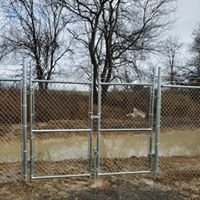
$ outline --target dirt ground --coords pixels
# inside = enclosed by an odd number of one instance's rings
[[[21,181],[8,182],[20,177],[21,175],[21,163],[0,163],[0,178],[3,182],[0,183],[0,200],[71,200],[132,200],[136,199],[141,200],[172,200],[183,199],[200,200],[200,157],[198,156],[191,157],[181,156],[173,156],[171,157],[160,157],[160,171],[162,176],[158,177],[158,179],[154,181],[153,177],[148,175],[130,175],[102,177],[95,181],[91,178],[85,178],[81,177],[77,178],[69,178],[42,180],[35,180],[25,182]],[[72,173],[71,169],[79,172],[80,168],[85,169],[82,165],[87,166],[86,160],[79,163],[78,159],[72,162],[72,168],[63,168],[68,171],[63,171],[62,167],[67,165],[65,161],[61,164],[57,162],[51,163],[50,164],[37,162],[35,168],[38,175],[42,174],[44,170],[55,175],[55,172],[64,173],[68,172]],[[107,169],[118,170],[116,169],[124,170],[123,166],[139,167],[147,165],[143,158],[132,157],[128,159],[120,159],[120,161],[113,159],[105,161],[101,160],[102,164],[102,168],[105,172]],[[12,139],[17,139],[19,135],[14,135],[14,131],[11,139],[7,134],[4,140],[4,144]],[[45,139],[45,135],[39,139]],[[125,169],[129,171],[131,169]]]
[[[56,200],[135,200],[133,199],[146,200],[162,199],[177,200],[188,199],[195,200],[200,199],[200,178],[185,178],[179,179],[175,177],[159,177],[155,182],[152,177],[145,175],[125,175],[121,176],[117,176],[101,177],[95,181],[90,178],[66,178],[60,179],[38,180],[29,181],[25,183],[24,182],[6,183],[0,185],[0,199],[3,200],[47,200],[45,199]]]

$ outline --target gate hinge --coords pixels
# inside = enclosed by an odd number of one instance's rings
[[[100,118],[99,115],[93,115],[92,114],[91,119],[99,119]]]
[[[148,156],[155,157],[155,153],[151,153],[153,154],[148,154],[150,155]]]

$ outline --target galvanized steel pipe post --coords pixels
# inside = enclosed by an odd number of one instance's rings
[[[158,70],[158,74],[157,87],[157,99],[156,116],[156,125],[155,142],[155,155],[154,172],[154,178],[156,178],[158,174],[159,166],[159,153],[160,137],[160,124],[161,108],[161,69],[159,66]]]
[[[89,102],[89,113],[88,111],[89,117],[88,115],[89,121],[89,128],[90,130],[89,133],[88,143],[89,142],[88,148],[89,146],[88,152],[89,154],[88,159],[89,159],[88,163],[89,167],[88,165],[88,170],[91,175],[92,171],[92,146],[93,130],[93,100],[94,102],[93,93],[94,82],[93,79],[94,79],[93,76],[93,67],[91,67],[91,82],[89,92],[89,97],[90,95]]]
[[[22,152],[23,150],[22,157],[22,174],[25,181],[27,180],[27,81],[27,75],[25,59],[23,59],[23,78],[22,82],[23,86],[22,97],[22,130],[23,134],[22,135],[23,139],[22,144]]]
[[[29,80],[29,95],[30,101],[29,99],[30,104],[30,108],[29,106],[30,112],[30,117],[29,115],[30,119],[30,177],[32,180],[33,174],[33,164],[34,160],[33,155],[33,141],[34,137],[32,129],[33,129],[33,92],[32,77],[32,66],[30,63]]]
[[[96,153],[96,167],[95,171],[96,171],[95,177],[97,178],[99,173],[100,165],[100,144],[101,130],[100,132],[101,126],[101,92],[102,88],[101,81],[101,71],[99,66],[98,73],[98,110],[97,117],[98,121],[97,126],[97,141],[95,155]]]
[[[149,127],[151,130],[149,132],[149,146],[148,163],[148,170],[151,170],[152,155],[152,151],[153,137],[154,120],[154,107],[155,99],[154,101],[155,97],[155,68],[153,68],[153,86],[151,88],[150,97],[149,114]]]

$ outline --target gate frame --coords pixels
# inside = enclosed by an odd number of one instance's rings
[[[160,129],[160,120],[161,98],[161,69],[162,68],[158,67],[157,88],[156,87],[156,71],[154,67],[153,72],[153,83],[148,83],[144,84],[140,83],[107,83],[101,82],[101,73],[99,68],[98,75],[98,109],[97,120],[98,118],[97,127],[97,135],[95,154],[94,164],[95,176],[95,180],[99,176],[114,175],[135,174],[151,173],[153,170],[154,174],[154,177],[156,177],[158,173],[158,166],[159,158],[158,160],[159,154],[158,155],[159,151]],[[101,96],[102,85],[117,85],[124,86],[122,85],[131,86],[135,85],[138,86],[148,86],[150,87],[150,91],[149,118],[149,128],[117,128],[113,129],[111,128],[105,129],[107,128],[101,128],[101,104],[102,94]],[[143,171],[138,171],[116,172],[99,172],[100,168],[100,142],[101,132],[109,132],[111,131],[121,131],[125,132],[134,131],[138,132],[139,131],[148,131],[149,133],[149,151],[147,154],[148,159],[147,170]],[[152,153],[153,139],[153,129],[154,117],[154,113],[155,97],[157,101],[156,104],[157,104],[156,109],[156,121],[155,142],[154,149],[155,153]],[[152,157],[154,157],[154,168],[152,171],[151,168]],[[157,90],[157,99],[155,96],[155,90]]]
[[[32,80],[32,71],[30,70],[29,80],[30,94],[30,180],[37,179],[59,178],[70,177],[93,176],[95,180],[98,176],[111,175],[138,174],[149,173],[154,172],[154,177],[156,177],[158,173],[159,151],[160,129],[160,120],[161,98],[161,69],[159,66],[158,70],[157,83],[156,80],[156,71],[154,67],[153,72],[153,79],[152,83],[105,83],[101,82],[101,74],[99,68],[98,77],[98,96],[97,115],[93,115],[93,89],[94,85],[93,76],[93,70],[91,70],[91,75],[92,79],[91,82],[73,82],[63,81],[41,80]],[[88,129],[33,129],[34,109],[34,92],[33,83],[40,83],[51,83],[72,84],[89,85],[90,89],[89,90],[90,97],[89,98],[89,109],[88,113],[89,127]],[[50,133],[55,132],[89,132],[88,141],[88,173],[80,174],[53,175],[49,176],[48,175],[42,176],[34,176],[34,147],[33,143],[36,133],[46,133],[48,132]],[[149,110],[149,123],[149,128],[118,128],[112,129],[101,128],[101,99],[102,95],[101,91],[103,85],[117,85],[124,86],[122,85],[131,86],[146,86],[150,88],[150,92],[149,97],[150,97]],[[132,131],[142,131],[149,132],[148,136],[148,141],[147,164],[147,170],[132,171],[122,172],[99,172],[100,166],[100,142],[101,132],[109,132],[112,131],[121,131],[125,132]],[[93,128],[93,120],[97,118],[97,125],[96,142],[94,152],[94,167],[92,167],[92,163],[93,145],[92,139],[94,131]],[[157,104],[156,109],[156,118],[155,135],[154,154],[153,151],[153,147],[154,109],[155,103]],[[151,168],[152,158],[154,158],[154,169]],[[155,96],[155,91],[157,91],[157,96]]]
[[[159,152],[160,130],[161,99],[161,87],[195,88],[200,88],[200,87],[190,86],[179,86],[161,85],[161,70],[160,66],[156,72],[158,72],[157,81],[156,83],[156,74],[154,68],[153,75],[153,83],[148,83],[144,84],[140,83],[105,83],[101,82],[101,74],[99,68],[98,77],[98,85],[99,89],[98,94],[98,108],[97,115],[93,115],[94,105],[93,101],[94,99],[93,94],[94,84],[93,75],[93,71],[91,68],[91,77],[92,77],[90,82],[73,82],[63,81],[41,80],[32,80],[32,67],[30,64],[29,81],[30,109],[30,175],[30,179],[62,178],[67,177],[95,176],[94,178],[105,175],[114,175],[148,173],[154,172],[154,177],[158,176],[159,165]],[[33,129],[34,119],[34,105],[35,107],[34,98],[34,92],[33,83],[38,83],[40,82],[57,83],[73,85],[80,85],[89,86],[89,97],[88,101],[89,105],[88,116],[88,128],[84,129]],[[33,143],[36,133],[45,133],[49,132],[50,133],[55,132],[79,132],[88,133],[88,173],[80,174],[73,174],[46,176],[34,176],[34,147]],[[103,85],[124,85],[128,86],[135,85],[148,86],[150,87],[149,122],[149,128],[135,128],[109,129],[101,128],[101,96],[102,98],[101,90]],[[148,139],[149,146],[148,159],[147,171],[136,171],[101,173],[99,172],[100,166],[100,140],[101,132],[108,132],[111,131],[149,131]],[[22,79],[5,79],[1,78],[0,81],[15,82],[19,82],[21,86],[20,88],[21,96],[21,116],[22,138],[22,176],[25,182],[29,176],[27,173],[28,169],[27,152],[27,103],[27,66],[24,58],[22,66],[23,68]],[[156,109],[156,125],[155,135],[154,154],[153,151],[153,133],[154,111],[155,99],[157,104]],[[93,152],[93,142],[92,140],[94,131],[93,126],[94,119],[97,119],[97,124],[96,143],[94,143],[95,148]],[[152,158],[154,158],[154,170],[151,169]],[[94,152],[94,167],[92,162],[93,160],[93,154]],[[157,96],[155,96],[155,91],[157,91]]]
[[[93,103],[92,105],[93,99],[93,82],[74,82],[62,81],[42,80],[32,80],[32,70],[30,70],[29,78],[30,96],[30,180],[39,179],[62,178],[69,177],[80,177],[91,176],[92,174],[92,143],[93,123]],[[35,129],[33,128],[35,113],[35,108],[34,110],[35,105],[34,98],[35,100],[34,92],[33,83],[51,83],[55,84],[56,83],[74,85],[74,84],[79,85],[89,86],[89,98],[88,102],[89,106],[88,115],[88,121],[89,119],[88,128],[86,129]],[[66,133],[71,132],[77,132],[88,133],[88,173],[80,174],[76,174],[56,175],[46,175],[34,176],[34,147],[33,143],[35,136],[35,134],[42,133],[47,133],[51,134],[53,132],[62,132]]]

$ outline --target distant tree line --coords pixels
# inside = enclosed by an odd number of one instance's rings
[[[189,83],[193,85],[200,85],[200,24],[198,28],[194,30],[193,37],[193,42],[191,52],[192,52],[192,56],[190,60],[189,59],[188,68],[188,73],[186,74],[188,79],[189,79]]]
[[[183,46],[179,39],[175,36],[169,36],[166,40],[163,46],[164,47],[163,51],[164,53],[163,54],[165,58],[165,69],[166,69],[165,73],[166,77],[165,80],[171,84],[174,85],[194,85],[199,86],[200,84],[200,24],[193,32],[192,36],[193,38],[193,42],[187,53],[184,53],[187,55],[181,55],[182,47]]]

